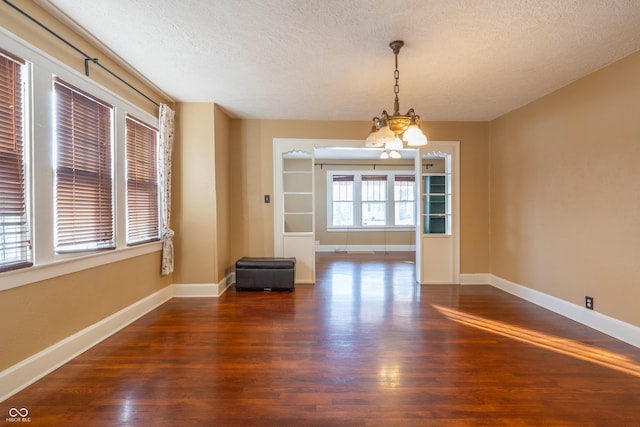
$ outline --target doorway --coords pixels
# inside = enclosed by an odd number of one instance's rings
[[[293,256],[297,258],[296,283],[315,283],[316,250],[364,254],[368,253],[404,251],[414,253],[416,278],[421,283],[458,283],[459,267],[457,200],[457,142],[430,142],[427,150],[403,150],[402,159],[379,160],[380,150],[363,148],[361,140],[274,139],[274,255],[279,256]],[[424,224],[437,224],[436,213],[432,211],[425,213],[425,207],[433,205],[436,194],[424,192],[424,160],[434,156],[442,156],[446,163],[446,188],[445,201],[449,209],[444,219],[448,225],[445,231],[434,237],[433,227],[426,229]],[[357,206],[348,197],[343,200],[323,194],[318,197],[318,181],[324,183],[323,187],[355,187],[366,190],[368,195],[363,199],[361,194]],[[359,226],[344,226],[344,218],[332,219],[333,212],[338,216],[346,211],[339,206],[352,204],[351,221]],[[436,253],[439,257],[437,261],[422,255],[422,249],[425,245],[430,254]],[[413,188],[411,197],[403,197],[401,188]],[[413,227],[406,225],[408,211],[413,214]],[[393,198],[393,204],[380,195],[381,189]],[[428,194],[431,205],[424,200]],[[382,221],[392,221],[382,226]],[[355,173],[343,173],[348,169]]]

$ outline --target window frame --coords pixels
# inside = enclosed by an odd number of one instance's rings
[[[355,190],[355,185],[354,176],[350,174],[334,174],[330,180],[328,180],[328,186],[331,186],[331,193],[332,195],[327,209],[331,212],[331,222],[333,227],[333,221],[336,204],[349,204],[351,212],[351,224],[343,224],[335,225],[335,227],[352,227],[356,225]],[[346,182],[350,183],[350,194],[345,198],[340,197],[337,199],[333,197],[335,182]],[[337,177],[341,178],[337,181],[334,179]]]
[[[125,116],[125,142],[126,160],[125,164],[126,172],[126,198],[127,202],[126,217],[126,240],[127,246],[133,246],[160,240],[161,226],[160,199],[159,152],[159,130],[143,122],[130,113]],[[151,164],[135,164],[135,171],[131,166],[133,161],[138,160],[138,156],[134,159],[130,158],[132,142],[150,143],[149,139],[141,142],[141,138],[130,139],[129,123],[139,129],[131,129],[140,132],[149,132],[153,134],[152,148],[149,153],[149,147],[136,146],[137,154],[153,154]],[[131,213],[131,189],[130,185],[135,183],[138,190],[149,198],[155,198],[155,213],[146,203],[142,203],[147,210],[142,217],[148,221],[133,221]],[[142,235],[140,231],[137,232],[138,238],[133,238],[132,223],[136,222],[136,230],[145,229],[146,233]],[[132,179],[132,172],[138,172],[138,177],[148,179]],[[153,225],[147,220],[151,215]],[[149,233],[155,229],[155,234]],[[153,169],[149,175],[149,168]]]
[[[416,216],[416,204],[418,193],[418,187],[416,183],[416,175],[395,175],[393,182],[393,190],[394,198],[393,202],[394,222],[394,226],[408,226],[405,224],[398,224],[399,219],[399,215],[395,215],[399,204],[409,204],[412,206],[410,210],[412,212],[413,220],[413,226],[416,227],[418,222]],[[413,197],[402,198],[396,197],[396,186],[398,182],[409,182],[413,183],[413,192],[407,192],[407,194],[412,194]],[[402,177],[409,177],[412,179],[397,179]]]
[[[114,119],[115,107],[95,96],[55,76],[52,81],[52,89],[54,100],[52,108],[54,129],[53,134],[55,179],[54,183],[55,195],[55,249],[57,253],[85,252],[94,250],[115,249],[115,216],[114,199],[115,195],[114,156],[115,143],[114,132]],[[67,115],[63,115],[60,107],[65,108]],[[68,132],[58,128],[63,124]],[[91,214],[84,213],[91,207]]]
[[[13,88],[8,90],[13,92],[15,101],[15,93],[19,91],[19,113],[13,104],[13,117],[3,122],[13,127],[20,125],[20,129],[14,128],[13,143],[16,154],[4,156],[0,153],[0,163],[2,163],[3,156],[11,165],[14,159],[18,170],[7,170],[0,174],[4,176],[6,172],[18,173],[20,182],[16,185],[3,186],[8,194],[12,194],[14,201],[7,205],[3,205],[4,209],[8,208],[12,211],[16,209],[22,210],[20,215],[16,215],[18,222],[14,227],[13,235],[18,239],[9,239],[2,224],[3,229],[0,233],[0,239],[2,246],[0,250],[4,256],[9,250],[4,246],[8,241],[14,243],[13,251],[20,254],[11,261],[1,262],[0,267],[0,273],[29,267],[33,266],[33,256],[31,232],[31,218],[29,198],[30,193],[29,178],[30,167],[28,161],[30,157],[29,148],[31,115],[29,114],[30,84],[30,63],[23,58],[10,52],[0,48],[0,56],[14,64]],[[4,217],[14,215],[4,215],[0,210],[0,222],[4,223]],[[20,187],[16,193],[16,187]]]
[[[414,214],[414,225],[395,225],[395,210],[394,185],[396,176],[412,176],[415,181],[416,173],[412,170],[372,170],[329,170],[326,174],[326,194],[327,214],[326,231],[379,231],[383,230],[388,231],[413,231],[417,225],[416,215]],[[362,207],[365,202],[362,197],[362,177],[367,175],[386,176],[386,192],[385,209],[386,225],[364,225],[362,217]],[[353,186],[354,190],[353,198],[354,210],[354,225],[333,225],[333,176],[353,176],[354,182]],[[414,210],[415,208],[415,200],[418,196],[418,187],[414,183]]]

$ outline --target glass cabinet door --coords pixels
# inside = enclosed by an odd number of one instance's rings
[[[435,174],[423,174],[422,179],[422,230],[423,234],[451,234],[451,195],[449,177],[443,173],[437,173]]]

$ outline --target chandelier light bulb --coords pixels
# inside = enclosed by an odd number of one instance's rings
[[[394,139],[390,141],[385,144],[385,149],[388,150],[401,150],[403,147],[402,141],[397,137],[394,138]]]
[[[401,154],[398,151],[394,150],[389,153],[389,157],[395,159],[401,158]]]
[[[384,145],[378,142],[378,135],[379,131],[374,127],[371,132],[367,138],[365,142],[365,146],[368,147],[372,148],[381,147]]]
[[[377,146],[382,146],[395,139],[395,135],[388,126],[383,126],[377,133],[376,142]]]
[[[380,156],[380,159],[389,159],[390,156],[389,155],[386,151],[383,151]]]
[[[409,126],[403,135],[403,140],[406,141],[409,146],[419,146],[427,144],[427,140],[423,133],[417,125],[414,124]]]

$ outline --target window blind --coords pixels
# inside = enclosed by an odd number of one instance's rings
[[[56,189],[56,251],[61,252],[109,248],[115,248],[114,235],[112,151],[113,129],[113,107],[82,91],[58,79],[54,79],[55,108]]]
[[[158,183],[157,163],[158,137],[158,131],[144,124],[128,114],[126,120],[127,185],[127,244],[130,245],[159,240]]]
[[[6,271],[31,266],[32,255],[26,202],[24,144],[24,109],[25,89],[24,82],[25,62],[0,48],[0,271]]]

